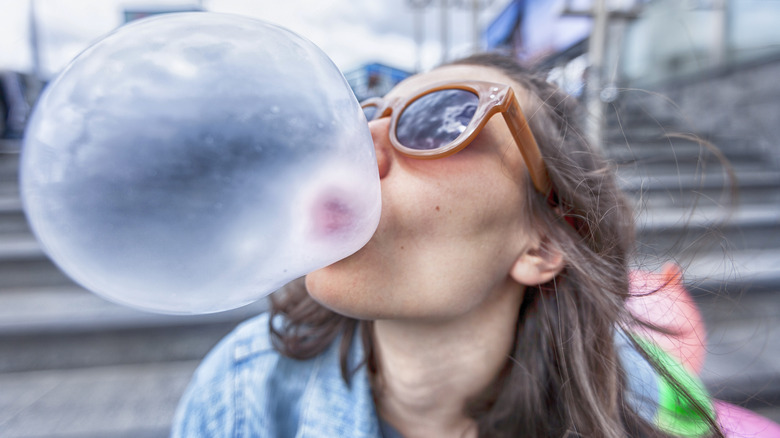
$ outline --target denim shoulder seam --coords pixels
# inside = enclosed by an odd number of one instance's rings
[[[316,426],[313,431],[308,421],[310,417],[313,408],[311,399],[313,387],[320,383],[320,372],[326,353],[317,356],[308,380],[304,388],[301,412],[301,422],[299,425],[299,431],[296,437],[317,436],[315,435],[311,435],[310,432],[316,433]]]
[[[264,354],[275,351],[270,338],[268,323],[268,314],[265,313],[248,320],[243,323],[235,330],[234,336],[233,360],[235,365],[250,359],[255,356]]]

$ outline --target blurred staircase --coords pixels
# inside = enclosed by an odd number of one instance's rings
[[[168,316],[135,311],[106,301],[74,284],[46,257],[29,229],[22,210],[18,187],[19,142],[3,141],[0,145],[0,436],[7,438],[63,438],[166,437],[176,404],[198,363],[213,345],[241,321],[262,311],[266,305],[262,301],[235,311],[203,316]]]
[[[617,131],[611,133],[607,153],[617,165],[622,186],[634,203],[636,211],[638,247],[638,257],[649,262],[654,258],[661,260],[673,258],[686,268],[688,285],[697,292],[731,292],[780,287],[780,167],[769,154],[753,148],[748,140],[702,136],[718,150],[713,150],[688,134],[677,135],[669,124],[658,135],[636,135],[643,130],[634,127],[644,122],[640,119],[631,123],[627,129],[634,133],[616,138]],[[643,123],[658,123],[650,118]]]
[[[672,105],[659,111],[658,105],[648,104],[647,95],[638,96],[624,95],[608,116],[605,153],[617,165],[620,182],[635,206],[638,242],[636,265],[654,270],[669,260],[678,262],[684,270],[684,281],[702,310],[708,331],[708,356],[702,378],[715,397],[753,409],[780,421],[780,164],[772,151],[762,149],[747,138],[732,138],[716,133],[697,133],[698,137],[708,141],[718,149],[712,149],[692,136]]]
[[[105,301],[71,282],[45,256],[27,226],[18,193],[18,142],[0,142],[0,430],[5,438],[71,438],[166,437],[176,404],[195,367],[208,350],[240,321],[264,310],[264,302],[231,312],[205,316],[164,316],[135,311]],[[780,420],[780,349],[774,339],[780,339],[780,168],[768,153],[739,138],[709,138],[729,160],[736,176],[738,199],[731,205],[727,173],[715,154],[686,138],[664,136],[677,130],[676,122],[661,120],[638,103],[622,100],[619,119],[614,114],[609,123],[606,153],[618,166],[620,181],[636,206],[639,242],[637,265],[652,269],[673,258],[686,269],[685,280],[702,307],[709,330],[710,356],[703,379],[717,397],[743,405]]]

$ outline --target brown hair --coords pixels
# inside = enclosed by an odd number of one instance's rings
[[[477,421],[480,437],[530,436],[539,437],[574,436],[668,436],[646,422],[624,401],[625,377],[620,366],[614,341],[616,327],[635,323],[623,305],[628,296],[628,261],[634,246],[633,214],[617,185],[614,170],[589,144],[578,127],[577,102],[540,76],[528,72],[513,59],[493,54],[479,54],[453,63],[490,67],[515,80],[527,93],[518,97],[543,155],[554,189],[556,208],[550,208],[549,198],[535,191],[529,179],[526,183],[528,211],[552,243],[566,255],[566,268],[548,284],[527,288],[519,313],[514,350],[503,372],[486,392],[470,403],[468,414]],[[281,315],[282,327],[271,327],[275,344],[281,353],[297,358],[309,358],[318,355],[341,334],[342,373],[347,382],[351,371],[346,368],[346,352],[359,325],[370,371],[377,371],[372,358],[371,323],[344,317],[321,306],[308,296],[302,281],[296,281],[284,293],[272,297],[272,320]],[[722,436],[708,410],[697,402],[636,344],[635,347],[670,381],[710,426],[714,436]]]

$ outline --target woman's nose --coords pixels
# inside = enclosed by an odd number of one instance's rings
[[[388,173],[390,169],[392,160],[392,146],[389,139],[389,133],[390,117],[384,117],[379,119],[369,122],[369,127],[374,144],[376,155],[379,174],[380,179],[384,178]]]

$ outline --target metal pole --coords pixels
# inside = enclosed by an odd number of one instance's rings
[[[589,139],[596,148],[602,148],[605,114],[604,105],[600,96],[603,84],[602,80],[606,37],[608,21],[608,13],[605,0],[593,0],[593,25],[589,39],[588,52],[589,64],[586,87],[586,105],[588,112],[588,120],[587,127]]]
[[[448,61],[449,44],[448,35],[448,4],[447,0],[441,0],[440,31],[441,29],[441,51],[442,49],[441,63],[444,64]]]
[[[481,43],[479,23],[480,0],[472,0],[472,19],[473,41],[473,52],[476,53],[481,50]]]
[[[720,0],[715,3],[713,8],[715,19],[715,23],[713,27],[713,62],[716,67],[720,67],[728,63],[729,27],[728,0]]]
[[[38,35],[38,26],[36,8],[35,6],[36,2],[35,0],[30,0],[29,7],[29,36],[32,61],[32,72],[37,80],[42,80],[41,71],[41,62]]]
[[[419,7],[415,8],[414,27],[414,37],[416,45],[416,54],[415,71],[419,73],[422,69],[422,56],[423,34],[423,7]]]
[[[424,10],[428,7],[432,0],[407,0],[407,4],[414,10],[414,38],[416,45],[416,60],[415,65],[416,72],[420,72],[422,69],[422,48],[424,40]]]

